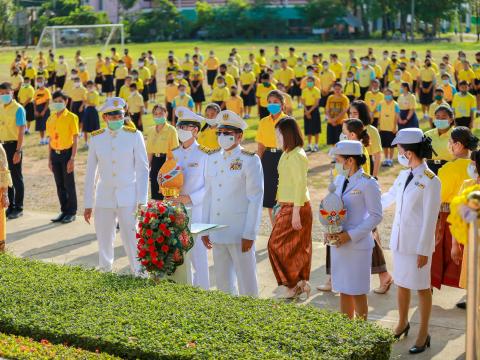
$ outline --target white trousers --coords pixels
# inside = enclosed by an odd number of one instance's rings
[[[204,245],[202,241],[200,236],[199,236],[193,240],[195,240],[193,248],[190,251],[190,257],[192,265],[190,270],[194,272],[192,277],[193,281],[193,285],[209,291],[210,284],[209,279],[208,256],[207,248]]]
[[[112,270],[114,258],[114,242],[116,234],[116,223],[117,217],[120,227],[120,234],[125,251],[129,262],[130,268],[133,274],[139,275],[140,271],[140,265],[136,258],[137,254],[136,231],[136,219],[135,215],[136,207],[132,206],[130,207],[108,208],[95,208],[94,213],[94,222],[99,248],[99,265],[101,270],[108,271]]]
[[[241,243],[234,244],[213,244],[213,249],[214,271],[218,290],[235,295],[241,295],[258,296],[258,287],[256,271],[255,245],[248,252],[243,253],[241,249]]]

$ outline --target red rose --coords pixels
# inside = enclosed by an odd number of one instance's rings
[[[146,256],[147,252],[144,250],[140,250],[138,254],[139,259],[140,258],[144,258]]]
[[[149,238],[147,241],[148,246],[149,245],[152,245],[154,242],[153,238]]]
[[[163,231],[165,231],[167,228],[166,224],[162,223],[160,225],[160,229]]]
[[[168,252],[169,248],[169,246],[165,244],[163,246],[162,244],[161,250],[166,253]]]
[[[164,235],[167,237],[170,237],[171,235],[171,231],[167,229],[164,231]]]
[[[150,252],[153,252],[155,249],[154,245],[150,245],[148,248],[149,253]]]
[[[162,269],[164,265],[164,262],[161,260],[159,260],[157,266],[159,269]]]
[[[163,236],[159,236],[157,239],[157,242],[160,243],[164,242],[164,240],[165,240]]]
[[[175,222],[175,216],[173,215],[169,215],[170,220],[171,222]]]
[[[160,213],[160,214],[164,214],[166,210],[167,209],[163,206],[159,206],[158,209]]]
[[[158,265],[158,259],[156,258],[152,258],[152,263],[156,265],[157,263]]]
[[[151,237],[153,235],[153,231],[151,229],[147,229],[146,231],[146,235],[149,237]]]
[[[138,244],[142,245],[145,244],[145,240],[142,238],[141,237],[138,241]]]
[[[149,262],[148,260],[144,260],[140,263],[144,266],[146,266],[150,263]]]
[[[136,239],[141,239],[141,235],[138,233],[136,233]]]
[[[151,214],[151,216],[149,217],[156,219],[158,218],[157,214]]]

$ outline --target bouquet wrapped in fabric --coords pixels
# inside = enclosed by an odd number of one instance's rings
[[[169,201],[155,201],[153,200],[148,202],[147,206],[139,212],[138,216],[137,239],[138,259],[145,270],[155,277],[161,278],[174,273],[177,267],[183,264],[185,255],[193,246],[194,242],[192,235],[189,228],[189,220],[186,209],[183,204]]]
[[[450,229],[451,233],[457,242],[463,245],[467,245],[468,238],[469,224],[475,220],[480,209],[480,185],[474,185],[464,189],[461,194],[454,197],[450,204],[450,214],[447,219],[450,225]]]
[[[324,228],[326,234],[337,234],[343,231],[342,223],[344,222],[346,215],[347,211],[344,207],[344,204],[340,196],[335,193],[336,187],[334,184],[332,178],[332,181],[328,188],[329,192],[325,198],[321,201],[319,211],[319,219]],[[325,241],[326,245],[335,246],[335,242],[332,240],[328,241]]]
[[[183,173],[181,167],[177,163],[171,151],[169,151],[165,162],[162,166],[158,174],[158,181],[162,195],[166,197],[178,197],[180,193],[180,189],[182,188],[184,181]]]

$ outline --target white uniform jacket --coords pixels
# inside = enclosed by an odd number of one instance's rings
[[[108,208],[128,207],[147,203],[148,191],[149,168],[147,155],[143,135],[138,131],[124,127],[117,131],[102,129],[93,133],[90,139],[85,182],[84,203],[85,208],[91,208],[95,207]],[[98,171],[98,183],[95,185]]]
[[[395,215],[391,235],[390,247],[392,251],[396,251],[404,254],[429,256],[433,253],[435,246],[435,230],[441,203],[440,197],[441,183],[437,176],[424,163],[413,170],[413,178],[405,189],[405,185],[411,170],[405,170],[401,171],[394,183],[387,193],[382,195],[382,205],[384,209],[396,202]]]
[[[242,238],[256,241],[261,221],[263,197],[264,190],[263,185],[263,172],[260,159],[256,154],[245,151],[239,146],[229,153],[222,150],[209,155],[206,170],[206,192],[203,213],[203,222],[223,225],[227,225],[227,228],[210,233],[210,239],[213,243],[222,244],[229,244],[240,243]]]
[[[374,248],[374,240],[372,235],[372,231],[381,221],[383,217],[382,212],[380,188],[376,180],[363,172],[363,169],[359,169],[356,173],[349,178],[349,182],[342,196],[343,185],[345,181],[345,177],[340,175],[336,177],[335,182],[337,195],[341,196],[347,211],[345,222],[343,224],[343,230],[349,234],[351,240],[341,247],[363,250]]]

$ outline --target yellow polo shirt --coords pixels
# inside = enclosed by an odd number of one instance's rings
[[[333,72],[335,75],[335,79],[341,79],[342,77],[343,68],[343,64],[339,62],[335,62],[337,63],[331,63],[329,67],[329,70],[333,71]]]
[[[448,103],[442,100],[439,104],[437,101],[435,101],[429,106],[428,115],[431,119],[435,119],[435,112],[438,107],[438,106],[442,105],[449,106]]]
[[[397,101],[399,105],[400,110],[415,110],[416,108],[416,98],[414,94],[410,93],[408,94],[403,94],[399,96]]]
[[[113,75],[114,68],[114,64],[112,63],[108,64],[104,63],[101,68],[101,73],[106,76],[107,75]]]
[[[472,113],[476,110],[477,106],[477,102],[475,96],[467,92],[467,94],[463,95],[460,93],[456,93],[453,98],[452,105],[455,114],[455,118],[466,117],[470,117]]]
[[[115,78],[119,80],[124,80],[128,74],[128,68],[125,66],[118,66],[115,71]]]
[[[394,100],[388,103],[384,100],[378,105],[378,110],[380,115],[379,118],[379,123],[378,127],[379,131],[386,131],[395,132],[397,128],[396,113],[397,115],[400,111],[398,104]]]
[[[365,102],[367,105],[374,118],[378,118],[379,117],[379,113],[377,109],[379,103],[384,100],[384,95],[381,91],[376,92],[368,91],[367,92],[365,96]]]
[[[285,113],[281,112],[277,119],[273,119],[271,115],[267,116],[259,121],[258,126],[256,137],[256,142],[262,144],[266,147],[275,148],[277,147],[276,141],[275,130],[275,126],[279,120],[285,117],[286,115]]]
[[[381,139],[378,129],[376,128],[372,125],[368,125],[367,127],[366,125],[366,130],[370,138],[370,143],[368,147],[365,149],[367,150],[369,154],[374,155],[374,154],[382,152]],[[368,160],[367,163],[369,163]]]
[[[223,76],[226,84],[229,89],[232,85],[235,85],[235,79],[231,74],[227,73]],[[218,87],[217,80],[218,77],[223,75],[221,75],[219,73],[215,79],[213,87],[215,88]]]
[[[467,71],[463,69],[458,72],[458,82],[463,81],[463,80],[466,81],[470,84],[473,82],[476,77],[475,73],[470,67]]]
[[[337,97],[334,93],[333,95],[329,96],[327,100],[326,107],[325,106],[326,113],[330,113],[331,117],[336,117],[343,111],[349,108],[350,104],[348,97],[343,94],[338,95]],[[342,122],[348,118],[347,112],[338,120],[336,125],[344,124]]]
[[[130,89],[127,85],[123,85],[120,89],[119,94],[119,98],[120,96],[123,100],[127,101],[127,100],[130,95]]]
[[[219,59],[216,57],[209,57],[205,60],[204,65],[205,65],[207,70],[217,70],[220,64]]]
[[[31,85],[30,85],[27,87],[21,86],[20,91],[19,89],[18,97],[19,101],[22,105],[26,105],[28,99],[29,100],[30,98],[30,102],[33,98],[35,90],[34,89]]]
[[[139,79],[141,79],[144,83],[148,81],[150,79],[151,75],[150,70],[146,67],[144,66],[138,69]]]
[[[70,90],[69,95],[71,98],[73,102],[84,101],[86,97],[87,93],[87,91],[85,87],[81,86],[79,87],[74,87],[74,88]]]
[[[260,99],[259,104],[260,102],[260,106],[265,107],[267,107],[268,103],[267,99],[269,94],[272,90],[276,89],[276,86],[272,84],[271,83],[269,87],[265,87],[262,83],[257,86],[256,93],[256,97]]]
[[[238,115],[242,116],[244,108],[244,104],[243,100],[240,96],[236,95],[235,97],[230,96],[225,102],[226,109],[232,111]]]
[[[317,103],[321,96],[320,90],[316,87],[314,86],[313,88],[309,88],[307,87],[302,90],[302,94],[301,97],[303,101],[304,99],[304,104],[309,107],[314,105]]]
[[[336,80],[336,76],[335,72],[329,69],[321,72],[319,76],[321,85],[321,88],[323,92],[329,92],[333,84]]]
[[[95,106],[95,107],[99,106],[100,102],[100,98],[99,93],[95,90],[91,92],[89,91],[87,91],[86,98],[86,105],[89,106]]]
[[[165,98],[167,103],[172,103],[176,96],[178,96],[179,93],[177,85],[173,84],[168,84],[165,89]]]
[[[144,105],[143,97],[142,97],[138,91],[134,94],[129,96],[126,101],[128,106],[128,109],[131,114],[134,113],[139,113]]]
[[[293,69],[289,67],[285,68],[287,69],[281,69],[277,70],[274,74],[275,79],[276,79],[283,84],[287,86],[289,86],[291,82],[295,77],[295,73]]]
[[[212,92],[211,100],[214,102],[221,102],[227,101],[230,96],[230,93],[227,87],[222,87],[224,88],[219,87],[215,87]]]
[[[156,126],[151,127],[147,133],[146,149],[148,154],[165,154],[175,148],[179,146],[179,142],[177,132],[174,126],[167,123],[165,123],[163,127],[158,132]]]
[[[78,116],[66,109],[58,116],[57,112],[52,112],[46,123],[46,131],[47,135],[50,139],[50,147],[54,150],[65,150],[71,148],[73,144],[74,136],[79,135],[79,129],[78,125],[79,121]]]
[[[197,140],[199,144],[205,147],[205,148],[213,150],[214,149],[218,149],[219,147],[218,141],[218,137],[216,133],[217,129],[216,127],[212,128],[213,127],[208,127],[203,130],[200,133]]]
[[[66,76],[66,75],[68,71],[68,67],[66,63],[64,62],[62,63],[58,63],[56,67],[56,75],[59,76]]]
[[[441,160],[452,161],[455,157],[448,151],[448,141],[454,128],[452,126],[448,131],[441,135],[439,133],[438,129],[432,129],[425,132],[425,136],[430,138],[432,141],[432,146],[435,151],[438,155],[432,154],[432,160]]]
[[[240,76],[240,82],[242,86],[249,85],[256,82],[256,77],[253,71],[249,71],[251,72],[242,72],[242,74]]]
[[[435,79],[436,75],[436,73],[434,69],[432,67],[428,68],[423,67],[419,72],[420,81],[431,82]]]
[[[396,97],[400,96],[400,91],[402,82],[399,80],[400,81],[394,80],[393,80],[389,82],[388,87],[392,92],[394,97]]]
[[[24,109],[19,103],[14,100],[12,100],[10,104],[6,105],[0,104],[0,141],[15,141],[18,139],[19,127],[26,125],[26,114]]]
[[[84,70],[86,71],[80,71],[78,74],[80,79],[83,84],[87,84],[85,83],[90,79],[90,75],[89,75],[88,71]]]
[[[40,105],[45,103],[51,99],[51,94],[47,87],[43,87],[45,88],[39,88],[35,90],[34,97],[34,101],[35,105]]]
[[[444,166],[439,169],[438,174],[439,179],[441,182],[441,203],[450,203],[454,197],[458,195],[460,189],[464,181],[470,178],[467,171],[467,168],[471,161],[470,159],[455,159],[455,160],[447,162]]]
[[[301,147],[297,147],[289,152],[283,152],[279,161],[278,167],[279,179],[277,194],[276,198],[278,202],[292,203],[296,206],[302,206],[310,200],[307,184],[308,160],[305,152]]]

